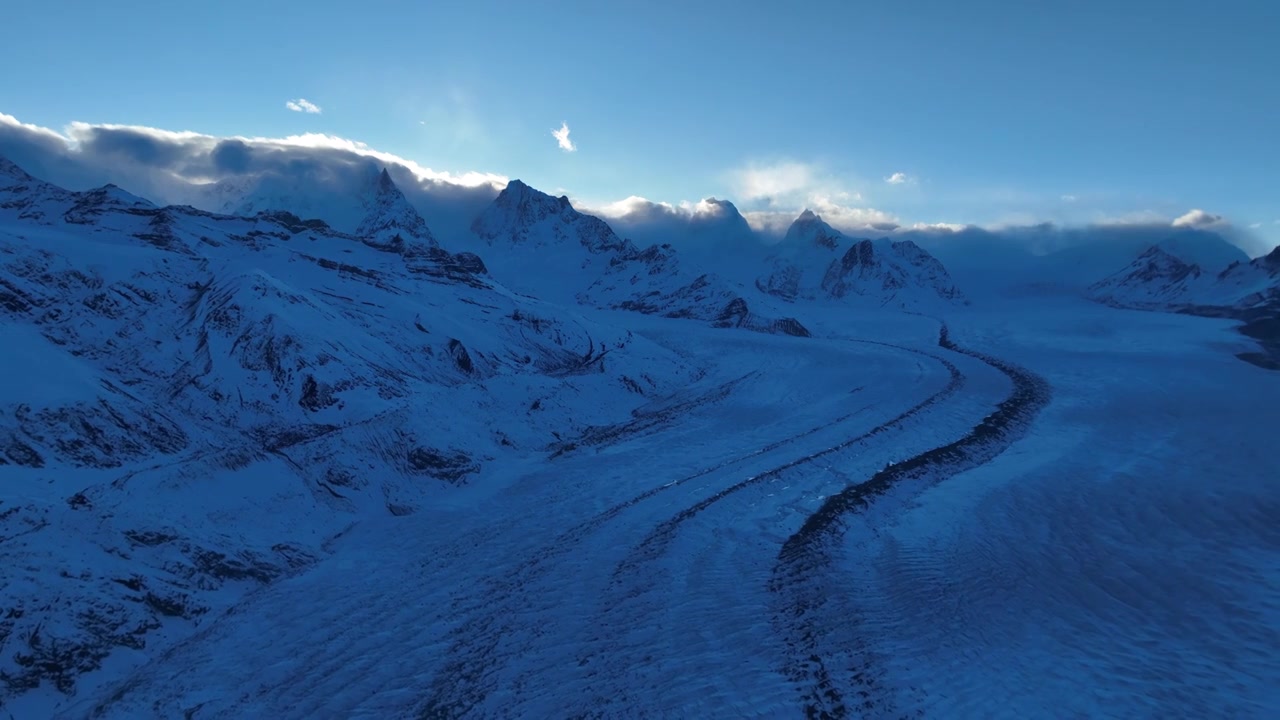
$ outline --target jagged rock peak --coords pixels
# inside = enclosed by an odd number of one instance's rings
[[[499,194],[495,202],[501,204],[511,206],[525,206],[534,205],[543,207],[554,212],[572,208],[567,196],[555,197],[534,188],[518,179],[512,179]]]
[[[612,252],[632,253],[636,250],[630,243],[619,237],[605,221],[595,216],[581,213],[573,208],[567,197],[556,198],[531,187],[517,179],[510,182],[490,205],[472,224],[472,231],[480,238],[490,242],[502,239],[518,245],[541,246],[557,244],[566,239],[575,240],[593,253]]]
[[[374,195],[370,201],[368,211],[355,234],[376,248],[385,246],[389,249],[403,243],[421,243],[435,248],[438,243],[422,217],[408,201],[392,179],[384,166],[377,177]]]
[[[835,249],[844,235],[822,220],[820,216],[806,208],[790,226],[783,241],[789,243],[807,243],[828,249]]]

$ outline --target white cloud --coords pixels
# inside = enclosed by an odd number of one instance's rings
[[[1184,227],[1201,228],[1221,226],[1228,224],[1222,216],[1209,213],[1200,209],[1194,209],[1173,220],[1171,224],[1174,227]]]
[[[33,134],[43,139],[49,140],[66,141],[66,138],[52,130],[35,125],[21,122],[16,117],[0,112],[0,124],[6,124]]]
[[[1249,225],[1249,229],[1258,229],[1262,227],[1262,223],[1260,222],[1256,222]]]
[[[1073,203],[1077,201],[1078,197],[1074,195],[1070,194],[1065,194],[1061,196],[1061,201],[1068,203]]]
[[[731,181],[738,197],[743,201],[769,200],[782,199],[804,194],[822,183],[814,166],[797,162],[782,162],[770,165],[759,165],[753,164],[731,172]]]
[[[1129,226],[1163,224],[1170,224],[1168,216],[1152,210],[1138,210],[1120,214],[1110,214],[1096,213],[1092,218],[1089,224],[1099,226]]]
[[[899,227],[899,220],[890,213],[873,208],[857,206],[864,198],[849,182],[832,174],[819,165],[793,161],[782,161],[769,164],[749,164],[729,173],[728,179],[734,191],[734,198],[745,204],[742,213],[753,229],[768,233],[783,233],[804,208],[812,210],[837,229],[852,232],[866,231],[881,232]]]
[[[601,205],[595,205],[587,201],[575,201],[574,205],[587,208],[593,213],[608,218],[619,218],[646,213],[657,212],[677,213],[676,207],[667,202],[654,202],[640,196],[633,195],[625,199]]]
[[[903,172],[896,172],[885,178],[885,182],[892,185],[899,185],[909,183],[913,179]]]
[[[553,130],[552,135],[556,138],[559,148],[566,152],[575,152],[577,148],[570,138],[570,129],[567,123],[562,122],[561,127],[557,130]]]
[[[652,221],[656,219],[688,221],[697,219],[725,217],[729,212],[724,201],[709,198],[695,202],[685,201],[675,204],[650,200],[641,196],[631,196],[622,200],[609,203],[594,203],[587,200],[573,199],[574,205],[589,213],[606,218],[636,222]]]
[[[852,233],[869,232],[887,232],[899,229],[901,225],[897,218],[891,214],[874,208],[862,208],[845,206],[828,201],[811,203],[806,207],[819,215],[826,222],[839,230]],[[783,234],[799,214],[800,210],[757,210],[742,213],[750,226],[757,231],[773,234]]]
[[[320,114],[323,110],[313,103],[303,98],[299,98],[294,100],[290,100],[286,102],[286,108],[295,112],[301,112],[311,114]]]
[[[916,222],[906,229],[917,231],[950,232],[960,232],[974,226],[964,224],[940,222],[930,223]]]

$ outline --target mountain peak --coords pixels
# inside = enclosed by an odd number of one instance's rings
[[[844,237],[841,233],[822,220],[820,216],[806,208],[792,223],[784,237],[784,243],[795,245],[812,245],[831,250],[837,248],[840,240]]]
[[[391,178],[385,166],[378,175],[375,193],[368,203],[368,211],[354,234],[371,246],[391,250],[399,250],[408,242],[424,243],[428,246],[437,247],[438,243],[424,220],[408,201]]]
[[[598,253],[625,247],[630,244],[616,235],[608,224],[597,217],[581,213],[573,208],[567,196],[555,197],[538,190],[517,179],[512,179],[484,212],[472,223],[472,231],[481,238],[491,242],[503,237],[517,244],[550,245],[571,236],[592,253]]]
[[[1149,247],[1128,265],[1117,272],[1089,286],[1089,293],[1095,299],[1111,303],[1124,305],[1174,299],[1188,291],[1188,286],[1202,276],[1201,268],[1196,264],[1187,261],[1167,249],[1162,242]]]

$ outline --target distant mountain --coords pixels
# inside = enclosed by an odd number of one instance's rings
[[[756,280],[757,287],[762,291],[790,301],[803,297],[813,297],[821,284],[821,280],[830,264],[839,259],[844,236],[822,220],[818,215],[806,209],[791,225],[782,241],[774,247],[767,261],[769,267],[767,273]]]
[[[636,335],[514,293],[490,276],[479,256],[442,249],[387,176],[379,173],[355,236],[277,209],[243,217],[174,206],[159,207],[112,187],[74,193],[39,180],[0,158],[0,317],[7,345],[0,364],[0,463],[6,482],[24,490],[0,499],[0,562],[6,569],[0,592],[0,702],[37,687],[69,693],[153,658],[256,588],[313,564],[328,553],[327,541],[362,519],[409,514],[472,480],[550,451],[595,426],[630,418],[632,409],[686,387],[696,371],[675,354]]]
[[[576,211],[566,197],[554,198],[518,180],[512,180],[472,226],[474,234],[493,248],[489,255],[494,274],[510,286],[538,297],[664,316],[704,320],[719,325],[798,335],[809,334],[797,320],[758,315],[732,284],[713,274],[687,270],[671,245],[651,246],[642,250],[616,234],[605,220]]]
[[[1280,247],[1276,247],[1267,255],[1244,262],[1235,262],[1218,274],[1215,284],[1215,290],[1219,295],[1219,299],[1225,299],[1242,308],[1252,308],[1264,306],[1273,306],[1280,310]]]
[[[811,211],[805,210],[792,224],[767,261],[769,270],[755,281],[760,290],[787,300],[822,298],[859,299],[877,306],[916,307],[940,303],[963,302],[963,297],[940,262],[911,241],[848,239]]]
[[[1090,286],[1088,296],[1097,301],[1117,307],[1183,313],[1212,317],[1231,318],[1243,322],[1239,332],[1259,342],[1259,352],[1238,353],[1241,359],[1268,369],[1280,370],[1280,247],[1267,255],[1251,260],[1236,260],[1217,273],[1208,272],[1194,259],[1219,264],[1225,255],[1211,248],[1189,246],[1184,242],[1162,243],[1152,246],[1134,261],[1112,275]]]
[[[477,214],[491,202],[497,191],[487,187],[465,187],[439,183],[420,183],[403,168],[384,166],[371,158],[346,166],[321,165],[300,168],[295,172],[268,171],[232,176],[211,184],[176,189],[168,199],[217,213],[248,216],[267,211],[285,211],[303,217],[320,219],[341,232],[360,233],[362,222],[383,199],[383,175],[388,181],[401,178],[395,189],[401,201],[424,219],[429,219],[436,235],[456,244],[469,235],[469,226]]]
[[[1247,295],[1265,291],[1274,284],[1274,277],[1268,276],[1265,257],[1251,262],[1243,252],[1214,235],[1185,233],[1175,235],[1150,246],[1127,265],[1089,286],[1088,295],[1096,300],[1123,307],[1146,308],[1178,307],[1188,305],[1213,304],[1236,306],[1244,302]]]
[[[1197,294],[1197,287],[1205,276],[1199,265],[1185,260],[1167,249],[1157,246],[1152,246],[1123,269],[1091,285],[1089,290],[1092,297],[1113,304],[1134,307],[1139,307],[1186,302]]]

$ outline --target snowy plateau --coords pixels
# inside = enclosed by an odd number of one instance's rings
[[[0,159],[0,719],[44,718],[1181,717],[1280,717],[1280,250],[1253,260],[1212,233],[1177,229],[1143,247],[1088,245],[1015,259],[902,237],[849,237],[806,210],[777,243],[712,253],[629,240],[604,221],[515,179],[481,203],[421,202],[374,162],[336,189],[281,175],[192,187],[183,206],[116,188],[65,190]],[[726,238],[747,225],[731,203],[718,200]]]

